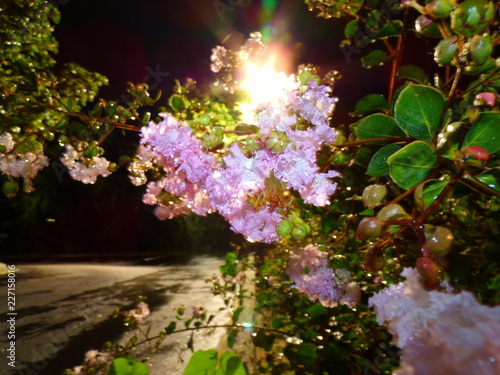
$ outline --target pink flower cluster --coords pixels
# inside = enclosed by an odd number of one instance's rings
[[[217,211],[231,224],[233,230],[243,234],[251,241],[273,242],[279,238],[275,228],[283,219],[290,203],[290,189],[297,190],[306,203],[322,206],[329,205],[329,198],[335,191],[337,184],[330,179],[340,175],[334,171],[320,173],[315,153],[323,146],[335,142],[335,132],[329,126],[329,117],[333,110],[335,100],[328,95],[330,90],[311,81],[302,94],[297,84],[291,76],[291,84],[278,99],[255,108],[255,123],[260,129],[260,144],[265,145],[270,136],[283,135],[285,142],[276,149],[272,143],[252,152],[243,152],[237,142],[228,147],[224,156],[218,158],[205,150],[188,125],[179,123],[171,114],[162,114],[164,120],[157,124],[152,122],[142,130],[142,145],[139,149],[136,160],[130,167],[133,182],[139,184],[145,181],[144,171],[156,163],[162,166],[165,176],[162,180],[149,183],[143,202],[157,206],[155,213],[162,220],[191,211],[201,215]]]
[[[191,211],[201,215],[217,211],[228,221],[235,232],[242,233],[249,241],[270,242],[280,239],[275,229],[286,216],[293,197],[291,190],[297,191],[305,202],[319,207],[330,204],[329,197],[335,192],[337,184],[331,179],[340,175],[334,171],[321,172],[317,164],[317,153],[323,146],[332,144],[336,140],[335,132],[328,124],[335,105],[335,99],[330,96],[331,89],[312,81],[303,86],[293,77],[280,73],[280,88],[274,97],[263,102],[253,101],[247,107],[250,113],[245,120],[260,130],[250,137],[258,145],[250,150],[236,142],[229,145],[225,139],[226,149],[211,153],[204,147],[187,124],[179,123],[171,114],[162,114],[163,120],[159,123],[152,122],[142,129],[142,144],[133,163],[129,167],[133,183],[138,184],[146,183],[145,171],[159,164],[165,177],[158,181],[150,182],[143,200],[146,204],[156,205],[155,214],[161,219],[167,219]],[[215,47],[212,57],[214,71],[228,69],[237,64],[255,59],[264,52],[260,33],[254,33],[238,52],[227,51],[224,47]]]
[[[308,245],[302,250],[295,250],[290,253],[289,262],[286,272],[294,282],[297,289],[302,292],[308,295],[311,301],[318,301],[323,305],[327,307],[334,307],[341,303],[353,307],[359,302],[360,292],[359,288],[356,283],[352,281],[353,277],[349,271],[342,269],[334,270],[328,266],[327,253],[319,250],[317,246],[313,245]]]
[[[145,318],[150,315],[150,310],[148,305],[144,302],[139,302],[136,308],[130,310],[126,313],[125,314],[126,316],[131,317],[139,324],[143,323]]]
[[[89,350],[85,355],[84,364],[81,366],[74,367],[72,373],[75,375],[103,375],[107,374],[107,370],[113,359],[110,353],[102,353],[96,350]]]
[[[24,186],[23,188],[25,192],[30,192],[33,190],[32,181],[39,171],[48,165],[48,158],[44,155],[42,150],[37,150],[33,152],[19,153],[14,152],[15,142],[11,134],[7,132],[0,136],[0,145],[2,145],[5,152],[0,152],[0,170],[1,172],[13,177],[22,177],[24,180]]]
[[[202,147],[198,139],[191,134],[191,130],[187,125],[179,123],[171,114],[160,114],[165,119],[158,124],[151,122],[148,127],[142,128],[142,139],[134,160],[129,166],[130,178],[135,185],[145,184],[147,180],[145,173],[148,169],[152,169],[155,164],[160,166],[165,177],[158,181],[152,181],[148,183],[146,192],[143,197],[143,202],[152,205],[156,205],[155,214],[161,220],[169,219],[192,211],[200,215],[205,215],[213,211],[204,183],[208,176],[215,167],[214,157],[202,151]]]
[[[73,179],[87,184],[91,184],[95,183],[98,176],[105,177],[112,173],[109,169],[110,162],[106,159],[104,157],[96,156],[89,158],[84,156],[82,151],[78,151],[72,146],[68,144],[65,151],[60,159],[63,164],[67,167],[70,175]]]
[[[400,375],[451,375],[468,374],[494,375],[500,373],[500,306],[492,307],[481,305],[471,292],[463,291],[454,295],[447,284],[443,283],[447,291],[427,291],[420,286],[418,273],[415,269],[407,268],[401,273],[407,280],[391,286],[369,298],[369,305],[374,307],[379,325],[387,322],[389,332],[394,335],[395,342],[403,350],[401,366],[396,373]]]

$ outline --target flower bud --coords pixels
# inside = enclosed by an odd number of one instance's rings
[[[377,216],[378,219],[382,221],[397,220],[405,219],[409,219],[411,218],[400,205],[396,204],[389,204],[381,209]]]
[[[278,131],[273,131],[266,137],[265,142],[266,148],[272,153],[276,155],[282,153],[290,142],[290,140],[284,132]]]
[[[83,151],[83,156],[86,158],[92,158],[98,156],[102,153],[100,148],[98,147],[92,147],[92,146],[84,150]]]
[[[285,219],[280,222],[280,224],[276,227],[276,231],[281,237],[285,238],[285,237],[290,235],[293,229],[293,225],[292,222],[287,219]]]
[[[17,193],[19,189],[19,184],[15,181],[11,181],[9,180],[4,182],[2,187],[3,191],[7,198],[13,198]]]
[[[222,143],[223,137],[223,128],[221,127],[215,127],[211,129],[208,129],[203,133],[201,141],[202,145],[208,149],[208,150],[212,150],[216,148]]]
[[[309,82],[314,80],[319,85],[321,81],[320,77],[312,71],[308,69],[305,69],[298,73],[298,78],[301,84],[301,85],[305,85]]]
[[[34,153],[38,151],[43,151],[43,145],[35,139],[29,138],[23,142],[19,144],[20,145],[16,148],[16,152],[20,154],[24,154],[30,152]]]
[[[491,55],[493,48],[490,36],[487,33],[482,35],[476,35],[471,39],[470,44],[469,50],[473,61],[476,65],[483,65],[488,59]]]
[[[281,221],[279,225],[277,226],[276,231],[281,237],[287,240],[292,239],[298,241],[302,240],[308,236],[311,231],[311,227],[307,224],[299,217],[294,215],[290,215],[289,217]]]
[[[452,37],[441,40],[436,47],[434,55],[434,58],[437,63],[442,66],[446,66],[450,65],[455,59],[456,54],[458,49],[456,44],[457,36],[452,36]]]
[[[385,185],[375,184],[374,185],[370,185],[364,189],[362,196],[363,203],[366,207],[371,208],[380,205],[382,200],[384,199],[387,193],[387,189]]]
[[[476,106],[487,105],[487,106],[491,107],[495,106],[497,100],[497,96],[495,93],[491,92],[483,92],[478,94],[477,94],[474,100],[474,105]]]
[[[419,257],[416,262],[416,267],[418,272],[421,277],[422,284],[426,289],[430,289],[434,288],[438,286],[442,279],[442,271],[440,267],[431,259],[427,257]]]
[[[308,234],[310,233],[311,229],[308,224],[302,223],[295,223],[292,232],[292,238],[298,241],[302,240],[307,237]]]
[[[457,5],[457,6],[451,14],[451,26],[455,33],[462,36],[469,37],[469,38],[476,34],[480,33],[492,21],[494,14],[494,7],[493,2],[485,0],[467,0]]]
[[[479,146],[469,146],[464,150],[465,154],[472,156],[476,159],[479,160],[486,162],[489,158],[489,155],[487,151],[483,148]]]
[[[360,240],[364,240],[366,239],[379,237],[382,231],[382,223],[378,218],[374,217],[368,217],[362,219],[357,228],[356,233],[356,238]]]
[[[247,156],[252,153],[259,150],[263,149],[265,145],[263,141],[259,139],[251,138],[249,138],[244,141],[241,148],[243,153]]]
[[[436,0],[429,3],[425,6],[425,10],[426,10],[428,14],[434,18],[444,18],[448,17],[454,8],[455,8],[456,4],[454,0]]]
[[[429,253],[429,252],[433,255],[441,257],[446,255],[449,251],[454,237],[451,231],[445,227],[438,226],[434,230],[431,236],[427,238],[422,248],[424,254]]]

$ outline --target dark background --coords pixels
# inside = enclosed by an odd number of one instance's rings
[[[347,61],[339,45],[343,37],[343,28],[349,19],[320,19],[300,0],[271,1],[267,0],[185,0],[181,1],[143,0],[53,0],[61,12],[61,23],[55,27],[55,35],[60,44],[58,62],[74,62],[91,71],[99,72],[109,78],[110,85],[102,89],[101,98],[118,101],[123,97],[127,81],[147,83],[154,90],[161,89],[165,98],[171,93],[175,79],[193,78],[201,85],[208,84],[214,79],[210,69],[210,50],[224,40],[236,48],[254,31],[260,31],[269,36],[287,52],[282,58],[290,60],[293,67],[301,63],[312,63],[320,66],[323,72],[335,69],[344,77],[335,85],[334,95],[340,98],[332,122],[333,126],[354,122],[348,114],[358,99],[369,93],[386,93],[387,69],[378,67],[376,71],[362,69],[356,55],[352,62]],[[160,223],[152,213],[153,207],[142,204],[141,198],[144,187],[134,187],[129,182],[125,170],[121,170],[91,186],[73,181],[67,174],[59,175],[57,171],[48,166],[35,180],[36,193],[20,195],[2,206],[2,226],[0,232],[0,256],[4,259],[12,257],[27,259],[79,258],[108,256],[117,257],[200,251],[227,251],[230,243],[241,241],[216,214],[203,219],[192,215]],[[127,151],[133,151],[133,136],[118,133],[113,140]]]

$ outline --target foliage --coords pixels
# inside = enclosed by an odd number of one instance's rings
[[[485,0],[419,2],[415,1],[306,1],[312,11],[325,18],[351,17],[341,47],[347,62],[358,56],[364,68],[391,67],[387,95],[373,94],[361,98],[353,110],[353,125],[333,127],[335,115],[330,119],[335,101],[330,95],[336,76],[311,65],[300,66],[295,77],[273,74],[283,85],[277,97],[263,100],[264,92],[256,99],[236,83],[249,64],[264,62],[267,52],[259,34],[253,34],[237,52],[216,46],[212,56],[212,70],[218,75],[215,87],[199,88],[194,82],[178,83],[163,108],[163,120],[152,122],[143,110],[160,99],[150,97],[145,85],[129,85],[130,101],[124,104],[101,100],[87,113],[85,107],[105,80],[73,65],[54,74],[54,41],[46,32],[57,17],[55,10],[38,1],[25,9],[12,3],[3,17],[0,34],[12,42],[0,53],[2,134],[0,150],[3,164],[4,191],[8,197],[17,195],[19,177],[24,177],[24,191],[30,191],[33,174],[8,168],[7,164],[35,156],[41,169],[46,163],[45,154],[75,153],[74,173],[84,173],[84,182],[109,174],[120,165],[127,165],[134,185],[148,184],[143,201],[156,206],[155,215],[163,219],[192,211],[204,216],[218,210],[236,231],[253,240],[273,243],[272,249],[256,255],[254,262],[229,252],[221,272],[224,279],[213,279],[213,293],[221,296],[231,319],[228,347],[236,351],[236,338],[246,330],[239,317],[249,296],[256,300],[252,342],[260,351],[252,361],[258,374],[392,373],[397,367],[416,370],[418,363],[398,361],[406,349],[378,320],[369,298],[395,284],[405,288],[401,275],[404,268],[416,268],[424,292],[448,295],[463,290],[472,291],[479,302],[491,306],[500,303],[499,252],[495,239],[500,235],[500,138],[498,134],[500,73],[498,4]],[[180,308],[177,321],[184,320],[184,328],[178,329],[174,320],[160,334],[114,348],[109,374],[141,374],[141,363],[127,357],[136,345],[156,340],[159,345],[168,334],[212,328],[212,316],[200,311],[188,319]],[[209,351],[195,352],[184,373],[245,374],[247,370],[236,353]],[[142,141],[137,153],[112,164],[102,159],[102,142],[114,128],[136,131],[142,126]],[[410,41],[424,40],[434,46],[436,64],[431,68],[403,64]],[[29,51],[14,61],[26,40],[11,32],[9,17],[36,18],[40,33],[27,32]],[[251,294],[244,286],[244,271],[254,269],[256,292]],[[423,325],[416,334],[422,346],[434,350]],[[461,373],[459,361],[445,373]],[[38,79],[24,79],[32,73]],[[498,309],[484,310],[498,315]]]

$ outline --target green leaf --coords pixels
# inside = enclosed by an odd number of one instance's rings
[[[374,50],[362,58],[361,59],[362,66],[365,68],[370,68],[376,66],[381,66],[386,61],[390,58],[384,51],[380,50]]]
[[[420,141],[416,141],[409,144],[389,157],[387,161],[389,165],[389,172],[390,176],[398,186],[404,189],[410,189],[427,177],[435,166],[437,162],[436,156],[432,148],[427,143]]]
[[[176,323],[175,321],[171,321],[167,327],[166,326],[165,331],[168,335],[169,334],[173,333],[176,327]]]
[[[355,163],[360,166],[364,168],[366,168],[367,167],[369,162],[372,158],[374,153],[374,149],[375,148],[364,145],[359,148],[359,149],[354,160]],[[347,179],[346,175],[344,175],[344,179]]]
[[[274,344],[276,338],[276,334],[269,334],[267,333],[263,330],[258,330],[257,334],[252,338],[252,341],[255,346],[260,347],[267,351],[270,351]]]
[[[378,138],[397,137],[406,137],[406,135],[397,125],[393,117],[381,114],[373,114],[364,118],[354,125],[353,128],[355,134],[359,140]]]
[[[244,309],[244,307],[238,307],[234,312],[232,318],[232,323],[235,324],[238,322],[239,317],[243,311]]]
[[[238,334],[238,330],[236,329],[232,329],[228,335],[227,342],[227,346],[231,349],[233,348]]]
[[[280,329],[283,325],[283,320],[284,322],[286,318],[282,317],[278,317],[280,318],[276,318],[271,321],[271,328],[276,329]]]
[[[476,176],[475,177],[480,181],[491,188],[500,191],[500,169],[496,168],[495,168]]]
[[[418,66],[414,65],[404,65],[400,67],[396,78],[402,80],[410,80],[420,84],[428,84],[429,80],[426,73],[423,69]]]
[[[285,348],[284,353],[291,364],[301,366],[311,366],[318,358],[315,345],[305,343],[298,345],[289,345]]]
[[[371,160],[368,165],[366,174],[370,176],[377,177],[384,176],[389,174],[389,164],[387,163],[387,159],[396,152],[400,150],[402,147],[401,145],[392,143],[394,144],[389,144],[379,149],[373,156]]]
[[[222,354],[219,363],[219,367],[215,375],[246,375],[247,373],[244,365],[240,358],[235,354],[227,351]]]
[[[350,116],[359,116],[388,109],[389,107],[387,101],[383,95],[377,94],[371,94],[364,97],[358,101],[355,107],[355,111]]]
[[[474,123],[464,139],[463,149],[470,146],[479,146],[486,150],[490,155],[500,150],[500,112],[484,112],[479,114],[478,120]]]
[[[212,349],[210,350],[199,350],[195,352],[192,356],[183,373],[183,375],[215,375],[215,373],[218,361],[217,360],[217,351]]]
[[[421,191],[415,189],[415,200],[419,206],[420,209],[423,210],[427,209],[437,198],[439,195],[446,187],[450,182],[449,178],[442,180],[432,180],[425,183],[429,186],[423,186]]]
[[[311,316],[311,318],[315,319],[325,314],[326,314],[327,310],[323,305],[320,304],[316,304],[311,306],[307,309],[307,313]]]
[[[149,373],[147,366],[143,363],[129,357],[122,357],[120,358],[115,358],[112,362],[107,375],[148,375]]]
[[[440,124],[440,118],[445,106],[445,98],[441,92],[429,86],[421,85],[410,83],[400,94],[395,103],[394,113],[395,119],[400,128],[410,135],[418,139],[430,142],[433,139],[434,135]]]
[[[344,31],[346,38],[352,38],[355,36],[359,29],[359,22],[356,18],[355,20],[350,21],[345,27]]]
[[[180,95],[172,95],[169,100],[169,104],[174,111],[178,113],[183,111],[186,107],[184,100]]]
[[[390,37],[400,36],[403,28],[403,23],[399,20],[394,20],[392,21],[387,23],[381,28],[373,35],[370,36],[373,38],[378,39]]]

